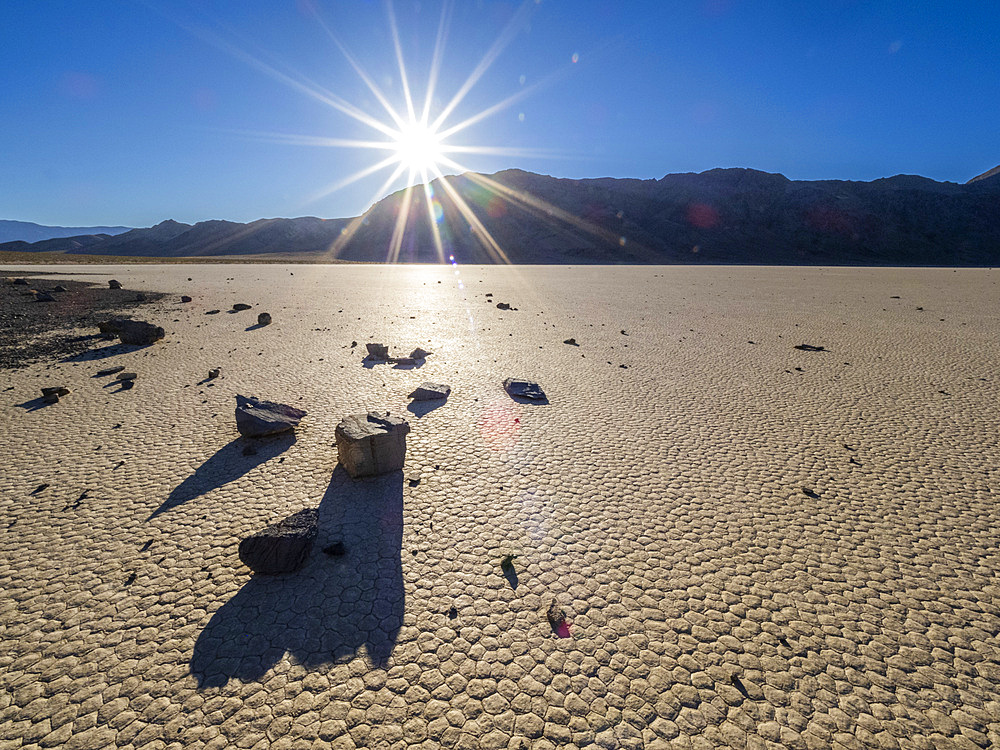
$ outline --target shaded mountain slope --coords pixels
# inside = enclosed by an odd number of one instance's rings
[[[398,192],[376,203],[359,219],[264,219],[247,224],[213,220],[192,225],[170,221],[115,236],[94,235],[0,249],[176,257],[276,253],[314,253],[322,260],[334,247],[338,259],[364,261],[437,262],[450,256],[463,263],[700,263],[859,265],[1000,265],[1000,173],[963,184],[937,182],[920,176],[902,175],[871,181],[792,181],[781,175],[746,169],[716,169],[698,174],[670,174],[659,180],[613,179],[560,179],[512,169],[487,176],[472,173],[431,182],[429,207],[423,188]]]

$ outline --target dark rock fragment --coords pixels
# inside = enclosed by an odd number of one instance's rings
[[[819,352],[822,351],[827,351],[824,346],[816,346],[808,344],[801,344],[794,347],[796,350]]]
[[[369,357],[376,360],[388,360],[389,358],[388,347],[380,343],[367,343],[366,347]]]
[[[272,321],[272,318],[270,314],[266,312],[263,312],[259,314],[257,319],[258,325],[263,326],[269,325]]]
[[[191,297],[187,295],[182,295],[180,299],[181,303],[188,303],[192,301]]]
[[[151,344],[165,337],[165,332],[163,328],[147,322],[124,319],[113,319],[98,324],[99,329],[103,334],[117,336],[123,343],[142,346]]]
[[[117,366],[115,367],[107,368],[99,371],[95,374],[99,377],[104,377],[116,374],[125,370],[125,366]]]
[[[337,541],[324,548],[323,551],[327,555],[336,557],[346,555],[346,548],[342,541]]]
[[[109,288],[114,289],[122,289],[122,285],[120,281],[112,279],[113,280],[109,280]]]
[[[579,346],[579,345],[575,339],[576,338],[570,338],[563,341],[564,344],[575,346]]]
[[[303,565],[311,549],[318,532],[318,512],[313,509],[306,509],[298,512],[242,540],[239,545],[238,552],[241,561],[256,573],[270,575],[295,572]]]
[[[275,434],[293,429],[306,414],[304,410],[278,403],[261,400],[236,394],[237,406],[235,412],[237,428],[242,436],[249,437],[260,437]]]
[[[244,303],[237,303],[232,306],[232,311],[241,311],[251,309],[251,305]]]
[[[446,398],[450,395],[451,389],[448,385],[429,382],[424,382],[412,392],[407,397],[419,401],[442,399]]]
[[[534,400],[547,400],[545,393],[537,383],[525,379],[513,378],[508,378],[503,381],[503,387],[510,396],[526,398]]]

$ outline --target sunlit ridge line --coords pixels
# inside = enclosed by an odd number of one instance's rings
[[[442,6],[442,12],[435,41],[435,46],[431,64],[421,121],[427,123],[434,92],[440,72],[440,68],[443,57],[453,4],[450,0],[445,0]]]
[[[406,126],[403,119],[391,104],[381,90],[350,52],[319,15],[315,14],[316,19],[323,29],[334,43],[357,74],[400,129]]]
[[[436,131],[451,113],[465,97],[478,81],[492,65],[503,50],[514,38],[517,28],[528,13],[532,4],[532,0],[525,0],[513,17],[449,103],[445,107],[430,126],[432,131]]]
[[[460,212],[474,229],[488,253],[493,257],[495,262],[500,261],[506,264],[510,264],[509,258],[472,210],[439,169],[435,166],[434,170],[438,176],[439,182],[444,188]]]
[[[370,209],[359,216],[352,219],[349,225],[342,230],[341,234],[330,246],[328,253],[336,257],[346,244],[352,240],[357,231],[363,223]],[[404,165],[399,164],[386,181],[374,192],[368,204],[373,205],[382,196],[391,184],[405,169]]]
[[[408,78],[405,67],[396,19],[394,10],[392,0],[386,0],[386,5],[389,19],[395,54],[399,68],[402,88],[409,118],[411,123],[416,123],[416,118]]]

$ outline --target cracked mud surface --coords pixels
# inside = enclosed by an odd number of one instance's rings
[[[141,314],[167,330],[166,340],[142,349],[96,343],[88,359],[44,362],[4,374],[0,471],[0,747],[267,748],[553,747],[962,748],[1000,746],[1000,483],[997,272],[983,270],[703,268],[409,267],[164,266],[112,271],[130,289],[172,291]],[[355,482],[336,469],[335,426],[344,415],[385,408],[411,421],[405,472]],[[303,508],[319,508],[319,537],[303,569],[287,576],[252,577],[236,556],[239,539]],[[234,428],[235,392],[288,403],[309,412],[293,435],[257,441],[251,453]],[[420,368],[362,364],[364,342],[434,351]],[[508,376],[537,380],[550,403],[517,403],[500,386]],[[426,379],[453,387],[448,401],[411,404],[405,396]],[[139,375],[125,392],[95,373],[118,364]],[[44,407],[35,399],[44,385],[68,385],[71,394]],[[253,326],[259,311],[271,312],[272,326]],[[236,301],[255,305],[249,312],[226,313]],[[498,311],[492,298],[509,300],[517,311]]]

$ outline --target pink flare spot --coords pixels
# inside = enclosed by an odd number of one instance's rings
[[[713,207],[706,204],[698,203],[692,203],[687,208],[687,220],[692,225],[701,228],[712,228],[718,223],[719,217],[718,212]]]
[[[568,620],[564,620],[556,627],[556,633],[559,638],[571,638],[571,632],[570,628],[571,624]]]

